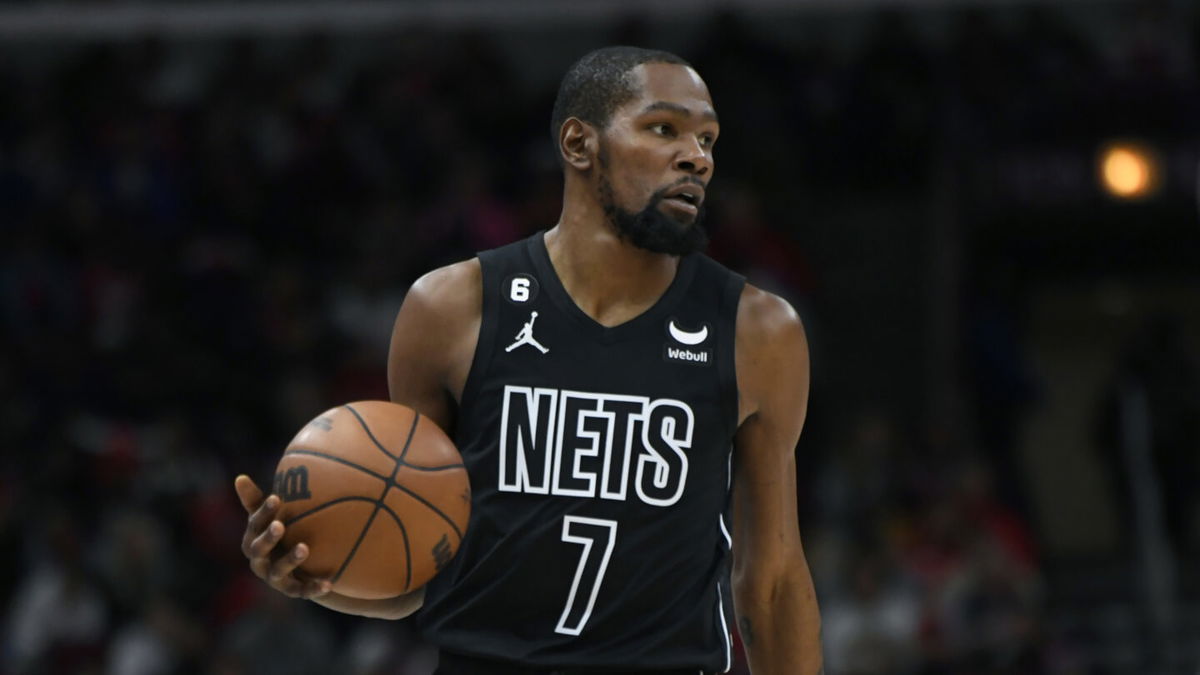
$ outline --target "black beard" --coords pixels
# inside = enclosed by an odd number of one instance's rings
[[[665,193],[675,186],[669,186],[654,193],[645,208],[635,213],[624,210],[616,205],[611,184],[603,173],[599,178],[600,199],[603,210],[616,229],[619,237],[637,247],[652,252],[680,256],[704,250],[708,242],[708,235],[702,225],[706,211],[702,204],[699,208],[696,216],[690,225],[676,221],[663,213],[659,208]]]

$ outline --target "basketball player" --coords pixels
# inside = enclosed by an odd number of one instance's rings
[[[440,675],[725,672],[732,661],[721,569],[731,553],[735,612],[754,675],[810,675],[821,670],[818,608],[797,525],[794,452],[806,413],[809,366],[805,334],[793,308],[699,253],[707,240],[700,224],[719,125],[706,85],[687,63],[668,53],[616,46],[587,54],[563,78],[551,125],[565,175],[561,220],[547,232],[432,272],[415,282],[396,319],[388,365],[391,397],[438,422],[455,440],[470,471],[474,509],[458,556],[422,590],[390,600],[360,601],[332,593],[328,580],[299,578],[293,571],[309,552],[305,544],[276,552],[285,527],[273,517],[280,502],[240,476],[236,487],[249,516],[243,547],[252,569],[275,589],[347,613],[395,619],[414,613],[425,638],[441,649]],[[732,524],[723,518],[732,498]]]

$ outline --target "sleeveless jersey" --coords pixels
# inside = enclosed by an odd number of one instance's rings
[[[468,528],[456,557],[428,585],[418,621],[425,639],[451,652],[539,667],[690,668],[723,671],[730,667],[730,636],[725,611],[726,560],[732,543],[723,515],[729,503],[732,440],[738,420],[734,355],[735,318],[744,279],[699,253],[682,257],[670,287],[650,309],[622,325],[605,328],[576,306],[561,284],[540,234],[481,255],[484,300],[478,345],[462,397],[455,439],[469,472],[474,501]]]

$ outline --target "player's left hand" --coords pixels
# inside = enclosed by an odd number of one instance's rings
[[[298,543],[289,551],[284,551],[280,545],[286,528],[276,517],[281,504],[277,495],[264,496],[262,490],[247,475],[239,475],[235,480],[235,490],[248,516],[247,526],[242,541],[242,551],[249,561],[251,570],[276,590],[290,597],[312,599],[327,595],[332,589],[331,580],[307,577],[298,567],[308,556],[309,551],[306,543]]]

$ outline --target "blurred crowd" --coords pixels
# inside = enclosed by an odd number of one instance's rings
[[[244,471],[263,483],[292,432],[318,412],[345,401],[387,397],[384,368],[390,326],[408,285],[424,271],[554,225],[562,186],[547,130],[554,85],[520,78],[519,63],[485,32],[412,29],[361,39],[323,35],[280,41],[249,37],[176,44],[156,38],[57,47],[36,43],[0,46],[0,423],[7,447],[0,465],[0,673],[427,674],[435,657],[403,623],[358,620],[275,594],[250,575],[239,548],[245,518],[232,493],[232,477]],[[722,116],[721,169],[710,217],[713,255],[811,310],[819,326],[824,268],[798,245],[794,228],[821,225],[789,218],[773,195],[834,189],[861,197],[926,181],[929,154],[942,143],[1088,133],[1087,125],[1139,124],[1152,100],[1155,129],[1187,128],[1197,117],[1198,35],[1151,6],[1135,17],[1120,48],[1103,50],[1047,9],[1021,10],[998,22],[984,10],[956,12],[943,40],[919,37],[900,11],[881,12],[853,54],[813,39],[797,46],[770,41],[733,15],[718,15],[693,49],[680,50],[706,78]],[[991,439],[913,429],[882,400],[833,421],[814,414],[802,446],[801,508],[823,610],[828,672],[840,675],[1103,673],[1044,619],[1047,594],[1034,524]],[[611,41],[655,44],[652,26],[634,19],[616,27]],[[1067,127],[1060,121],[1082,107],[1093,111]]]

